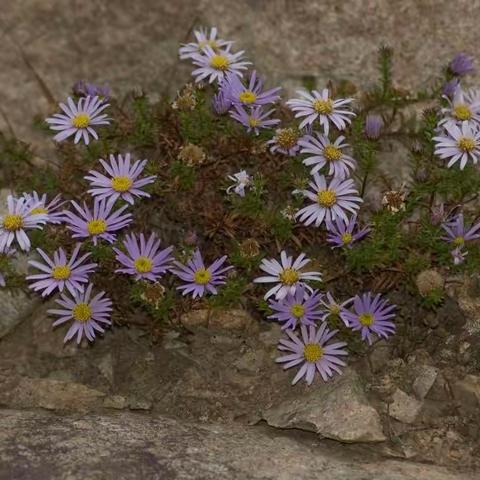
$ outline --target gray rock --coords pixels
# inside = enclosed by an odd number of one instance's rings
[[[121,412],[113,416],[99,415],[58,416],[43,412],[1,410],[0,415],[0,480],[20,479],[25,480],[134,480],[138,479],[165,480],[292,480],[317,480],[324,477],[333,480],[472,480],[472,473],[450,472],[443,468],[432,465],[381,459],[372,452],[358,451],[351,447],[326,444],[310,438],[296,439],[295,434],[290,436],[261,427],[246,427],[236,424],[206,426],[181,422],[172,419]]]
[[[126,398],[120,395],[111,395],[113,396],[106,397],[103,402],[103,406],[106,408],[117,409],[123,409],[127,408],[128,404],[128,402]]]
[[[194,331],[200,328],[208,329],[214,331],[249,332],[257,331],[258,327],[257,324],[251,315],[247,311],[240,309],[221,310],[219,309],[202,309],[190,311],[182,315],[180,319],[183,325],[190,330]]]
[[[473,375],[467,375],[462,379],[452,384],[452,390],[456,400],[459,402],[464,411],[472,413],[478,413],[480,406],[480,377]]]
[[[432,387],[437,377],[438,373],[438,369],[432,366],[426,365],[422,365],[419,369],[419,373],[413,384],[413,390],[415,394],[419,400],[423,400],[426,396]]]
[[[279,404],[267,409],[263,413],[263,418],[272,426],[280,428],[294,428],[314,432],[324,437],[345,442],[378,442],[386,439],[382,427],[378,413],[368,402],[358,376],[352,369],[346,369],[343,375],[325,384],[314,384],[306,393],[299,385],[294,392],[298,392],[296,397],[291,396]]]
[[[39,300],[33,297],[26,295],[23,291],[17,290],[14,292],[2,288],[0,291],[0,303],[2,310],[0,317],[0,340],[11,331],[40,304]]]
[[[401,422],[410,424],[414,422],[422,406],[422,402],[409,395],[402,390],[397,388],[392,397],[393,402],[390,404],[389,415]]]

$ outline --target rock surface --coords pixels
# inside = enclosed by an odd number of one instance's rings
[[[409,395],[400,389],[396,389],[392,397],[393,402],[390,406],[389,413],[392,417],[404,423],[410,424],[414,422],[422,406],[422,403],[413,397]]]
[[[132,479],[173,480],[214,480],[227,478],[231,480],[316,480],[323,477],[335,480],[472,480],[472,476],[434,466],[382,459],[365,453],[325,442],[320,443],[311,435],[299,433],[298,438],[286,437],[278,432],[260,427],[244,427],[237,425],[203,425],[184,423],[163,417],[153,418],[139,414],[123,413],[113,416],[90,415],[61,417],[39,412],[2,410],[0,416],[0,480],[20,479],[25,480],[47,479],[52,480],[128,480]]]

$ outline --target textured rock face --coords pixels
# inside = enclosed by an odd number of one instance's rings
[[[272,430],[256,427],[186,424],[162,417],[156,418],[124,413],[113,416],[90,415],[61,417],[37,412],[2,410],[0,416],[0,480],[22,479],[115,480],[145,479],[160,480],[184,480],[191,479],[214,480],[227,478],[231,480],[314,480],[325,477],[334,480],[467,480],[473,477],[433,466],[376,458],[365,461],[365,452],[327,444],[317,444],[315,437],[305,434],[295,438],[288,438]]]

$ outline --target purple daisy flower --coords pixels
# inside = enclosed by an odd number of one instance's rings
[[[474,240],[480,238],[480,222],[474,225],[469,228],[464,225],[464,217],[462,213],[459,213],[453,220],[442,223],[441,227],[448,234],[440,238],[452,244],[456,247],[462,248],[466,241]]]
[[[449,65],[449,67],[452,73],[458,76],[463,76],[470,73],[475,73],[474,62],[474,58],[464,53],[458,53],[452,60]]]
[[[66,225],[73,233],[73,238],[90,238],[95,246],[100,237],[110,243],[115,241],[116,235],[111,233],[121,229],[128,225],[132,220],[131,213],[122,214],[129,205],[125,205],[112,213],[113,203],[114,202],[96,198],[94,202],[93,214],[84,201],[83,208],[74,201],[70,202],[78,213],[67,211],[64,212]]]
[[[311,261],[302,252],[295,260],[284,251],[280,252],[280,262],[274,258],[270,259],[263,259],[260,265],[260,269],[268,274],[254,279],[254,283],[275,283],[276,285],[268,291],[264,297],[266,299],[273,295],[278,300],[285,298],[288,294],[294,295],[297,288],[301,287],[311,291],[313,290],[304,282],[308,280],[321,281],[321,273],[314,271],[305,272],[301,270]]]
[[[173,250],[173,245],[164,249],[160,249],[160,241],[153,232],[147,241],[142,232],[138,237],[133,234],[127,235],[123,243],[127,252],[126,254],[117,248],[112,248],[116,253],[116,260],[126,268],[115,269],[115,272],[135,275],[135,280],[149,280],[154,282],[160,278],[162,274],[168,271],[173,259],[171,254]]]
[[[246,70],[251,63],[247,61],[240,61],[245,51],[240,51],[234,54],[230,53],[231,44],[223,50],[214,51],[209,45],[204,47],[201,53],[194,53],[189,57],[193,59],[193,64],[199,66],[191,73],[195,78],[196,83],[208,78],[209,83],[216,81],[220,82],[230,73],[235,75],[242,76],[242,70]]]
[[[106,114],[101,114],[102,111],[110,105],[105,103],[97,96],[93,97],[81,97],[76,105],[70,96],[67,100],[68,106],[63,103],[58,104],[65,114],[58,113],[44,120],[49,124],[51,129],[60,132],[52,138],[58,143],[75,134],[74,143],[76,144],[83,138],[84,143],[88,145],[90,141],[90,134],[94,139],[98,139],[98,135],[93,127],[101,125],[109,125],[109,119]]]
[[[245,86],[238,76],[230,74],[225,78],[221,88],[226,90],[230,96],[231,101],[236,105],[247,106],[260,106],[277,102],[280,98],[278,92],[282,89],[279,87],[263,91],[263,81],[258,77],[255,69],[251,74],[249,79],[248,86]]]
[[[295,156],[299,153],[300,149],[299,141],[306,138],[298,128],[294,127],[285,128],[277,129],[273,138],[267,142],[267,145],[270,145],[270,152],[275,153],[281,153],[285,155],[291,156]]]
[[[345,342],[327,343],[339,330],[330,331],[324,322],[317,330],[315,326],[301,326],[301,339],[292,330],[286,330],[287,338],[281,339],[277,348],[282,351],[292,352],[276,359],[276,363],[284,363],[283,369],[287,369],[302,364],[299,370],[293,380],[292,385],[296,384],[303,376],[308,385],[312,385],[316,371],[319,373],[324,381],[328,381],[335,373],[342,374],[340,367],[347,364],[338,357],[349,355],[343,348],[347,345]]]
[[[134,203],[134,197],[150,197],[150,194],[141,190],[141,187],[154,182],[157,177],[152,176],[136,179],[144,170],[147,160],[142,161],[138,160],[131,165],[131,158],[130,153],[126,153],[124,158],[119,154],[116,159],[114,155],[110,154],[110,164],[102,159],[99,160],[106,171],[110,176],[108,177],[94,170],[89,171],[90,175],[83,177],[88,181],[93,188],[87,192],[101,199],[109,199],[113,202],[120,198],[133,205]]]
[[[261,106],[254,107],[247,110],[243,107],[239,105],[235,105],[235,109],[230,110],[231,117],[238,121],[247,128],[247,132],[253,131],[255,135],[259,135],[261,129],[270,127],[279,123],[280,119],[267,119],[274,111],[274,109],[264,112]]]
[[[42,213],[33,213],[34,209],[41,205],[33,203],[24,197],[14,198],[11,194],[7,198],[7,203],[8,213],[0,217],[0,251],[3,252],[9,249],[15,239],[23,251],[29,251],[31,244],[26,231],[32,229],[42,229],[42,226],[48,221],[48,216]]]
[[[296,290],[294,294],[289,294],[284,298],[278,301],[270,300],[269,307],[276,312],[267,318],[284,322],[281,328],[295,330],[298,321],[302,325],[315,325],[315,321],[321,319],[322,315],[321,311],[319,307],[322,296],[316,289],[309,295],[304,287],[300,286]]]
[[[222,88],[212,97],[212,105],[214,112],[218,115],[224,115],[230,110],[232,106],[232,102],[230,98],[230,94],[227,89]]]
[[[327,221],[327,242],[334,246],[331,248],[344,247],[351,248],[354,243],[364,238],[371,230],[369,227],[359,228],[357,221],[357,215],[353,215],[347,222],[343,218],[338,217],[333,221]]]
[[[334,99],[330,97],[330,93],[328,89],[323,89],[321,93],[315,89],[311,93],[307,91],[300,91],[296,92],[303,98],[299,99],[292,99],[286,102],[292,111],[296,113],[295,118],[306,117],[300,124],[300,128],[311,125],[318,119],[322,127],[323,125],[324,134],[328,137],[330,126],[330,122],[339,130],[344,130],[351,121],[350,117],[354,117],[355,113],[349,110],[344,109],[346,105],[350,104],[353,100],[352,98],[342,99]]]
[[[441,112],[444,116],[438,125],[449,124],[453,123],[460,126],[464,121],[471,122],[480,122],[480,91],[472,89],[465,91],[460,87],[455,90],[455,92],[451,100],[448,96],[444,96],[449,106],[446,108],[442,108]]]
[[[382,129],[384,124],[381,116],[376,114],[368,114],[365,120],[365,135],[370,139],[375,140],[379,138]]]
[[[388,338],[388,336],[395,333],[395,324],[391,321],[395,316],[393,312],[396,307],[395,305],[390,305],[387,300],[381,299],[380,293],[373,297],[371,292],[360,295],[355,295],[353,302],[353,306],[354,312],[348,311],[343,314],[348,322],[349,327],[353,330],[361,332],[362,340],[367,340],[371,346],[373,339],[372,332],[380,337]]]
[[[49,309],[47,313],[61,317],[53,323],[53,328],[70,320],[74,321],[64,339],[65,343],[77,335],[77,345],[81,342],[83,335],[90,341],[94,341],[97,332],[104,333],[104,328],[99,324],[111,325],[110,316],[112,309],[112,303],[110,299],[106,297],[103,291],[91,298],[93,285],[89,284],[84,292],[80,292],[76,291],[71,298],[63,293],[55,301],[63,309]]]
[[[110,89],[107,85],[101,86],[96,84],[90,83],[80,80],[74,84],[73,89],[73,93],[78,96],[88,97],[87,96],[93,97],[97,96],[104,101],[108,101],[110,94]]]
[[[202,28],[193,32],[197,42],[192,42],[187,44],[183,44],[179,51],[180,59],[184,59],[193,58],[193,55],[201,53],[207,46],[216,51],[218,51],[222,48],[231,47],[234,42],[217,38],[217,28],[213,26],[210,30]]]
[[[23,195],[27,200],[29,205],[35,205],[31,212],[33,214],[43,214],[47,216],[47,223],[56,224],[62,223],[64,219],[63,212],[58,210],[67,202],[62,201],[60,194],[56,196],[49,202],[47,200],[47,194],[40,195],[34,191],[31,193],[24,193]]]
[[[253,179],[245,170],[241,170],[243,171],[238,172],[233,175],[230,175],[227,177],[235,183],[226,189],[227,194],[230,194],[232,191],[239,196],[244,197],[246,188],[253,188]]]
[[[311,174],[316,173],[325,166],[328,166],[328,174],[340,179],[344,179],[350,176],[350,171],[355,169],[356,163],[353,158],[345,154],[342,150],[349,145],[344,143],[345,137],[340,136],[332,143],[326,136],[316,132],[315,134],[317,138],[311,135],[306,136],[298,142],[301,147],[301,154],[313,154],[302,161],[307,166],[314,166],[311,170]]]
[[[451,253],[451,254],[454,265],[459,265],[465,262],[465,258],[468,254],[468,251],[464,251],[463,252],[462,247],[457,247],[449,253]]]
[[[359,209],[359,204],[364,201],[359,197],[358,192],[354,187],[354,183],[352,179],[342,180],[334,177],[328,185],[326,179],[323,175],[313,174],[313,181],[308,184],[314,191],[306,190],[300,191],[306,198],[314,202],[296,213],[296,217],[307,226],[314,224],[318,228],[324,221],[327,223],[332,221],[339,217],[348,223],[348,218],[345,211],[353,213]]]
[[[458,78],[453,78],[453,79],[449,81],[444,84],[442,90],[442,94],[447,97],[452,98],[460,84],[460,82]]]
[[[325,296],[323,296],[320,302],[322,306],[322,314],[321,319],[324,323],[331,316],[338,317],[343,321],[346,326],[349,326],[348,320],[345,315],[345,312],[347,312],[347,306],[351,304],[353,300],[353,297],[348,299],[342,303],[338,303],[330,292],[327,292]]]
[[[199,297],[203,297],[206,293],[217,294],[216,286],[225,284],[225,273],[234,267],[230,266],[222,267],[228,256],[224,256],[216,260],[208,267],[205,266],[202,256],[198,248],[194,253],[192,258],[184,265],[178,261],[174,262],[176,269],[171,269],[171,272],[187,283],[176,288],[182,291],[182,295],[192,294],[193,298]]]
[[[92,273],[98,265],[96,263],[82,264],[90,255],[89,252],[77,259],[81,244],[77,243],[69,260],[63,248],[58,248],[53,255],[53,260],[41,249],[37,247],[37,251],[46,263],[44,264],[30,259],[28,263],[43,273],[26,276],[27,280],[35,281],[28,286],[36,292],[42,291],[42,297],[47,296],[57,289],[62,292],[65,287],[73,296],[77,292],[83,292],[83,283],[88,283],[88,275]]]
[[[480,154],[480,130],[475,125],[464,121],[460,127],[454,124],[448,123],[444,126],[447,134],[433,137],[435,144],[435,154],[440,158],[449,160],[447,165],[448,169],[458,161],[460,161],[460,169],[463,170],[470,159],[473,164],[477,164]]]

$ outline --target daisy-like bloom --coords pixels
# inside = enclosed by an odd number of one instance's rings
[[[331,316],[340,318],[346,326],[349,326],[348,320],[345,315],[345,313],[347,310],[347,306],[349,306],[353,300],[353,298],[350,298],[345,301],[341,303],[338,303],[330,292],[327,292],[325,296],[323,296],[320,302],[322,307],[322,312],[321,321],[325,322]]]
[[[310,261],[303,252],[295,260],[283,250],[280,255],[280,262],[275,259],[263,259],[260,265],[260,269],[269,275],[263,276],[254,279],[254,283],[276,283],[264,296],[265,300],[274,295],[277,300],[281,300],[289,294],[294,295],[298,287],[303,287],[310,291],[313,290],[304,282],[310,280],[317,281],[321,281],[321,273],[316,271],[302,272],[301,269],[307,265]]]
[[[106,325],[111,325],[110,316],[112,309],[112,303],[110,299],[106,297],[103,291],[92,297],[93,284],[89,284],[84,292],[76,292],[70,297],[63,293],[54,301],[63,308],[61,309],[49,309],[47,313],[61,317],[53,323],[53,328],[71,320],[74,322],[67,332],[63,342],[70,341],[76,334],[77,338],[77,343],[79,345],[84,335],[89,341],[94,341],[97,332],[104,333],[104,329],[101,324]]]
[[[273,138],[267,142],[267,145],[270,145],[270,151],[273,153],[281,153],[285,155],[291,156],[295,156],[299,153],[300,149],[299,140],[305,138],[302,133],[298,128],[294,127],[288,127],[286,128],[277,129]]]
[[[331,248],[344,247],[351,248],[354,243],[364,238],[371,230],[368,226],[360,229],[357,222],[357,216],[353,215],[348,221],[338,217],[333,221],[327,221],[327,227],[328,231],[327,236],[327,242],[334,246]]]
[[[56,196],[49,202],[47,200],[47,194],[40,195],[34,191],[31,193],[24,193],[23,195],[27,200],[29,205],[33,205],[32,214],[45,214],[47,217],[47,223],[56,224],[62,223],[64,218],[63,211],[58,211],[66,202],[61,200],[61,196],[60,194]]]
[[[302,364],[298,372],[292,381],[292,385],[296,384],[303,376],[308,385],[312,384],[316,372],[319,373],[324,381],[328,381],[335,373],[342,374],[340,367],[347,365],[339,357],[348,355],[347,351],[343,349],[348,345],[344,342],[326,343],[336,335],[337,330],[330,331],[324,322],[317,330],[315,326],[301,326],[301,339],[292,330],[286,330],[287,338],[281,339],[277,348],[282,351],[290,352],[287,355],[277,358],[275,362],[285,364],[282,368],[287,369]]]
[[[406,207],[405,200],[407,193],[403,189],[403,185],[400,190],[393,190],[385,192],[382,198],[382,204],[389,212],[393,213],[397,213],[400,211],[405,211]]]
[[[338,178],[333,178],[328,185],[325,176],[316,174],[313,175],[313,181],[308,184],[313,191],[307,190],[300,191],[306,198],[314,202],[298,211],[295,217],[307,226],[314,224],[317,228],[324,222],[330,222],[339,217],[348,222],[346,211],[353,213],[359,209],[359,203],[363,202],[354,186],[353,179],[342,180]]]
[[[113,202],[120,198],[133,205],[134,203],[134,197],[150,197],[150,194],[141,190],[142,187],[155,181],[156,176],[151,176],[138,179],[138,177],[144,170],[147,160],[138,160],[131,164],[131,158],[130,153],[126,153],[124,157],[118,155],[116,159],[114,155],[110,155],[110,162],[108,163],[102,159],[99,160],[109,176],[106,176],[94,170],[90,170],[88,175],[84,177],[89,183],[93,187],[87,192],[101,199],[109,198]]]
[[[289,329],[294,330],[299,322],[302,325],[315,325],[315,321],[321,319],[322,315],[321,311],[319,307],[322,296],[319,292],[315,290],[309,296],[304,287],[299,287],[294,294],[288,294],[285,298],[278,301],[270,300],[269,306],[275,313],[267,318],[283,323],[282,329]]]
[[[461,247],[457,247],[449,253],[451,253],[451,254],[454,265],[459,265],[465,262],[465,258],[468,254],[468,251],[463,251]]]
[[[231,117],[238,121],[247,128],[247,132],[253,131],[257,136],[260,132],[260,129],[273,127],[273,125],[277,125],[280,121],[279,119],[267,119],[274,111],[273,109],[268,111],[263,111],[261,106],[254,107],[248,110],[239,105],[235,105],[235,109],[230,110]]]
[[[230,74],[227,76],[222,84],[222,89],[225,88],[230,96],[231,101],[236,105],[251,106],[259,106],[277,102],[280,98],[278,92],[282,89],[278,87],[263,91],[263,81],[258,77],[255,70],[251,73],[247,87],[245,86],[238,76]]]
[[[447,82],[443,85],[442,92],[443,95],[452,99],[456,91],[460,84],[460,82],[458,78],[453,78],[453,79]]]
[[[467,74],[475,72],[474,61],[473,57],[469,56],[464,53],[458,53],[452,60],[449,65],[449,68],[452,73],[458,76],[463,76]]]
[[[365,121],[365,135],[370,139],[375,140],[379,138],[382,129],[384,124],[381,116],[376,114],[368,114]]]
[[[75,134],[74,141],[75,145],[82,139],[87,146],[90,141],[90,134],[94,139],[98,139],[98,135],[93,127],[110,124],[109,119],[106,114],[100,113],[110,105],[97,96],[94,97],[88,96],[79,99],[76,105],[70,96],[67,100],[68,105],[62,103],[58,104],[63,111],[63,114],[57,113],[45,120],[49,124],[51,130],[60,131],[53,138],[55,141],[60,142]]]
[[[355,295],[353,302],[353,308],[354,312],[348,311],[343,314],[348,322],[349,327],[353,330],[361,332],[362,340],[367,340],[370,345],[373,343],[373,334],[386,338],[390,335],[395,333],[395,324],[391,321],[395,316],[394,312],[396,305],[390,305],[387,300],[381,299],[380,293],[373,297],[371,292],[360,295]]]
[[[209,83],[216,81],[220,82],[224,79],[226,75],[230,73],[238,76],[242,76],[242,70],[246,70],[251,63],[247,61],[240,61],[245,51],[240,51],[236,53],[230,53],[230,49],[231,45],[228,45],[225,50],[214,51],[208,44],[201,53],[193,53],[191,56],[193,63],[199,67],[191,73],[195,78],[195,82],[199,82],[208,78]]]
[[[138,237],[133,234],[127,235],[123,243],[127,253],[123,252],[117,248],[113,248],[116,254],[116,260],[126,268],[116,269],[116,272],[134,275],[136,280],[148,280],[154,282],[160,278],[162,274],[167,272],[173,260],[172,254],[173,246],[168,247],[164,249],[160,249],[160,241],[153,232],[147,240],[142,232]]]
[[[182,295],[192,294],[193,298],[199,297],[203,297],[206,293],[217,294],[217,290],[216,286],[225,284],[225,277],[226,272],[233,268],[232,266],[222,267],[228,256],[224,256],[216,260],[207,268],[200,252],[197,248],[192,257],[185,265],[177,261],[174,264],[176,268],[170,271],[187,283],[176,288],[182,291]]]
[[[232,102],[230,98],[230,93],[223,88],[218,91],[218,93],[213,96],[212,101],[212,105],[214,112],[218,115],[224,115],[230,110],[232,106]]]
[[[447,166],[449,168],[454,165],[457,161],[460,161],[460,169],[463,170],[470,159],[476,165],[480,154],[480,131],[475,125],[465,121],[459,126],[452,124],[445,124],[446,135],[437,136],[432,138],[435,142],[435,154],[442,159],[449,159]]]
[[[93,213],[84,201],[83,208],[74,201],[70,201],[72,205],[79,214],[67,210],[64,213],[66,225],[73,233],[73,238],[90,238],[96,246],[99,238],[103,239],[110,243],[115,241],[116,235],[112,233],[121,229],[128,225],[132,219],[131,213],[122,213],[128,208],[127,204],[112,213],[113,203],[114,202],[96,198],[94,201]]]
[[[334,99],[330,97],[330,93],[328,89],[323,89],[321,93],[315,89],[311,92],[301,91],[296,92],[303,98],[297,99],[292,99],[286,102],[292,111],[296,113],[295,118],[306,117],[300,124],[300,128],[311,125],[318,119],[324,131],[324,134],[328,136],[330,127],[330,122],[339,130],[344,130],[351,121],[350,117],[354,117],[356,113],[344,108],[354,100],[352,98],[342,99]]]
[[[469,91],[465,91],[460,87],[456,88],[452,100],[448,96],[444,96],[449,105],[447,108],[442,108],[441,112],[444,116],[438,125],[440,125],[453,123],[459,125],[466,121],[480,122],[480,93],[478,90],[470,89]]]
[[[34,209],[41,206],[38,204],[32,203],[26,197],[14,198],[11,194],[7,198],[7,203],[8,213],[0,217],[0,252],[4,252],[8,250],[15,239],[23,251],[29,251],[31,244],[26,232],[27,230],[36,229],[41,229],[48,219],[47,215],[43,213],[33,213]]]
[[[74,84],[73,89],[74,94],[85,97],[89,96],[93,97],[97,96],[107,102],[111,94],[110,89],[107,85],[102,86],[80,80]]]
[[[54,253],[52,259],[42,250],[37,247],[37,251],[43,259],[45,263],[41,263],[34,260],[28,260],[29,264],[42,272],[42,273],[27,276],[26,279],[34,282],[29,285],[29,288],[42,293],[43,297],[47,296],[56,290],[61,292],[66,288],[73,296],[77,291],[82,293],[83,289],[82,284],[88,283],[88,277],[95,269],[97,265],[96,263],[83,264],[90,255],[89,252],[78,258],[78,254],[82,244],[77,243],[69,260],[66,253],[62,248],[58,248]]]
[[[231,47],[234,42],[217,38],[217,28],[213,26],[210,30],[202,28],[194,31],[194,35],[197,41],[186,44],[183,44],[179,51],[180,59],[184,59],[193,58],[194,54],[200,54],[207,46],[217,52],[222,48]]]
[[[328,174],[341,179],[345,179],[350,175],[350,171],[355,169],[356,163],[354,159],[343,152],[344,148],[348,147],[348,144],[344,143],[345,137],[339,136],[333,143],[324,135],[316,132],[316,138],[310,134],[306,136],[298,142],[301,147],[301,154],[313,154],[302,161],[307,166],[314,166],[311,170],[311,174],[316,173],[325,166],[328,166]]]
[[[230,175],[227,177],[235,183],[227,188],[226,191],[228,194],[232,192],[244,198],[245,194],[245,188],[253,187],[253,179],[245,170],[241,170],[243,171],[238,172],[233,175]]]
[[[464,223],[464,217],[462,213],[460,213],[451,221],[446,222],[441,225],[442,229],[446,232],[446,236],[441,237],[441,239],[453,244],[456,247],[462,248],[466,242],[480,238],[480,222],[469,227],[466,227]]]

